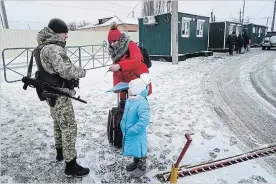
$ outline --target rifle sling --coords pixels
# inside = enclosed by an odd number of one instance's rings
[[[30,60],[29,67],[28,65],[27,77],[30,78],[32,74],[33,61],[34,53],[33,55],[34,50],[33,49],[32,54]]]

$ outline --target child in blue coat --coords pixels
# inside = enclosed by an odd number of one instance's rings
[[[150,109],[149,104],[147,98],[146,98],[149,90],[150,78],[148,73],[144,73],[138,78],[134,80],[130,81],[129,85],[128,94],[128,98],[126,102],[123,116],[120,124],[123,136],[123,156],[131,156],[134,158],[132,163],[126,166],[126,171],[132,171],[136,169],[143,171],[145,171],[146,167],[147,143],[147,136],[146,129],[149,124],[150,114]]]

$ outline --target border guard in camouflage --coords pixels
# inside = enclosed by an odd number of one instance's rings
[[[76,66],[72,63],[67,55],[65,47],[68,36],[68,28],[66,24],[63,20],[55,18],[49,21],[48,27],[44,27],[37,35],[37,41],[39,45],[34,51],[40,79],[49,83],[73,95],[77,92],[73,89],[78,86],[79,78],[85,77],[87,71]],[[71,176],[83,176],[89,174],[90,170],[79,165],[76,161],[76,151],[75,146],[77,134],[77,125],[72,104],[71,99],[65,96],[59,96],[57,97],[46,97],[46,101],[50,106],[50,110],[54,123],[54,131],[55,145],[57,152],[56,159],[61,162],[64,158],[66,163],[65,174]]]

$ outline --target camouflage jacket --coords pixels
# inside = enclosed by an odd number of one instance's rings
[[[65,47],[66,43],[65,41],[61,40],[61,38],[49,28],[47,27],[38,32],[37,39],[38,44],[50,44],[43,47],[40,54],[41,63],[45,71],[51,74],[58,74],[61,78],[69,80],[74,79],[85,77],[87,71],[83,69],[76,66],[72,63],[70,59],[67,55]]]

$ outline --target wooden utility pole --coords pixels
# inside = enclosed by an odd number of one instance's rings
[[[211,22],[214,22],[214,10],[213,12],[214,8],[213,7],[211,14]]]
[[[172,43],[171,48],[172,60],[172,64],[178,64],[178,0],[177,2],[176,0],[171,2],[172,13],[171,22],[171,41],[172,39],[171,45]]]
[[[239,22],[242,23],[242,12],[240,8],[239,17]]]
[[[1,23],[3,30],[5,28],[2,16],[2,13],[0,12]]]
[[[245,4],[245,0],[244,0],[243,7],[242,20],[242,27],[244,23],[244,16]]]
[[[1,0],[1,5],[0,3],[1,7],[2,13],[4,25],[5,25],[5,29],[9,29],[8,21],[6,12],[5,5],[3,0]]]
[[[272,22],[271,31],[274,31],[275,15],[276,13],[276,0],[274,4],[274,9]]]

